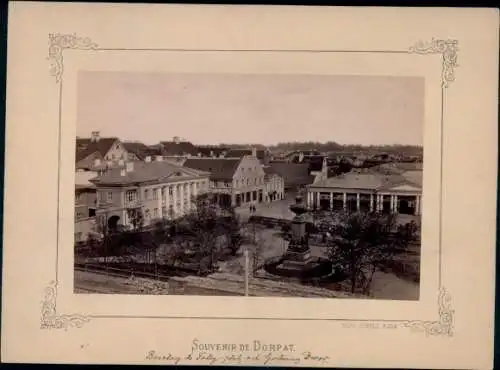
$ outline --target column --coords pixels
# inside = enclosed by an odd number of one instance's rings
[[[191,182],[190,181],[187,185],[187,197],[188,201],[187,210],[190,210],[191,206],[191,199],[192,193],[191,188],[193,183]]]
[[[356,207],[357,211],[360,211],[360,195],[358,192],[356,195]]]
[[[416,202],[415,209],[415,213],[416,215],[420,215],[420,199],[421,197],[417,195],[415,198]]]
[[[333,210],[333,192],[330,192],[330,210]]]
[[[390,195],[390,210],[392,214],[394,211],[394,196],[392,195]]]
[[[373,202],[374,204],[373,194],[370,194],[370,212],[373,212]]]
[[[319,209],[320,207],[320,192],[318,192],[320,191],[316,192],[316,208]]]
[[[347,193],[343,193],[343,209],[346,210],[347,206]]]
[[[394,197],[394,213],[399,213],[398,197],[396,194]]]
[[[178,190],[178,185],[173,185],[173,199],[172,197],[173,203],[173,209],[176,215],[179,211],[179,209],[177,207],[177,201],[179,197]]]
[[[162,187],[160,187],[156,189],[157,193],[158,213],[158,218],[160,218],[160,219],[164,216],[162,212],[162,205],[163,207],[162,200],[162,196],[161,191]]]

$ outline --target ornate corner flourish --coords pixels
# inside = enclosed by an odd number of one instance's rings
[[[51,61],[51,66],[50,70],[52,76],[56,77],[56,82],[60,82],[62,78],[64,68],[63,63],[63,50],[68,49],[95,50],[98,49],[98,45],[94,43],[87,37],[79,37],[74,34],[64,35],[66,34],[49,34],[49,54],[47,59]]]
[[[459,66],[457,62],[458,40],[448,39],[433,39],[429,42],[419,41],[409,49],[410,53],[425,54],[435,54],[437,53],[442,54],[442,87],[445,88],[449,87],[450,83],[455,80],[455,73],[454,69]]]
[[[45,293],[44,300],[42,301],[41,324],[41,329],[57,329],[80,328],[86,323],[90,321],[90,317],[78,314],[62,315],[58,315],[56,311],[57,287],[57,283],[53,280],[49,286],[45,288]]]
[[[454,311],[451,306],[451,297],[445,288],[441,288],[439,293],[438,300],[439,320],[433,321],[405,321],[401,323],[402,327],[411,329],[412,331],[423,332],[428,336],[445,335],[450,337],[454,335],[453,327],[454,317]]]

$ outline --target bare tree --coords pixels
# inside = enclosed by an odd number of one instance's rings
[[[339,213],[331,226],[333,236],[329,242],[329,256],[334,268],[345,273],[349,280],[351,293],[359,292],[369,294],[374,275],[377,270],[395,257],[399,249],[404,248],[408,245],[409,239],[402,236],[396,225],[396,216],[392,214],[372,213]]]

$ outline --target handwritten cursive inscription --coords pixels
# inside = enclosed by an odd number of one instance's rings
[[[259,340],[255,340],[248,343],[215,343],[203,342],[195,338],[191,344],[191,352],[184,354],[175,354],[171,352],[167,352],[163,353],[156,350],[151,350],[146,353],[145,360],[169,364],[196,364],[221,365],[238,364],[287,365],[302,365],[326,364],[331,360],[329,356],[316,354],[310,351],[298,351],[295,344],[287,343],[270,343]]]

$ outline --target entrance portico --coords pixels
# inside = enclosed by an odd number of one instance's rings
[[[309,209],[328,210],[343,210],[351,212],[367,212],[374,211],[388,213],[396,213],[412,215],[420,215],[421,211],[422,195],[421,186],[408,181],[389,182],[384,177],[384,181],[376,182],[373,175],[347,174],[345,176],[337,178],[330,178],[320,182],[309,185],[307,189],[307,205]],[[341,185],[346,185],[345,182],[357,182],[356,187],[338,186]],[[358,181],[345,181],[349,175]],[[365,184],[362,183],[365,178]]]

